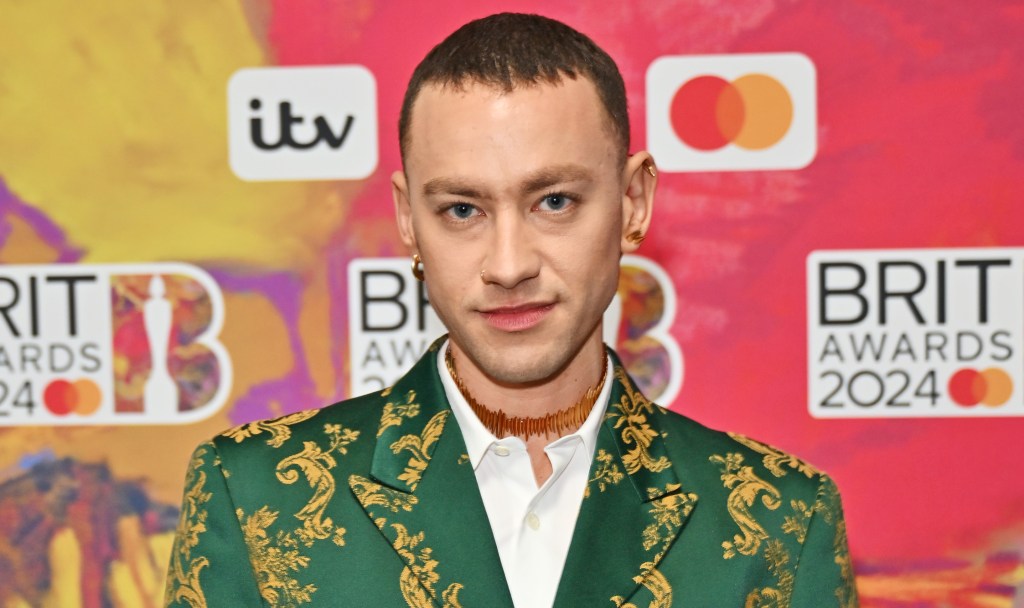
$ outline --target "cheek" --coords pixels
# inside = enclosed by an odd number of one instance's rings
[[[466,298],[469,291],[479,279],[479,263],[474,260],[474,254],[470,247],[441,243],[429,238],[420,241],[420,249],[424,260],[429,297],[432,304],[440,310],[456,310]]]
[[[591,231],[560,240],[557,249],[550,257],[552,265],[563,278],[572,292],[589,300],[610,300],[618,286],[620,252],[617,226],[603,226],[600,231]]]
[[[458,281],[452,281],[452,275],[436,272],[432,275],[427,274],[426,285],[426,297],[442,322],[447,327],[452,328],[453,324],[458,325],[458,321],[461,317],[462,304],[464,297],[460,290],[461,286]]]
[[[471,255],[470,249],[456,239],[446,230],[442,219],[436,215],[433,211],[420,208],[415,210],[412,216],[414,233],[425,264],[429,261],[434,275],[438,275],[436,280],[443,279],[452,272]]]

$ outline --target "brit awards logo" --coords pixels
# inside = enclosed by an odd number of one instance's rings
[[[247,68],[237,71],[228,83],[229,141],[230,165],[235,174],[246,180],[307,180],[362,179],[374,173],[378,159],[376,85],[372,72],[361,66]]]
[[[408,258],[365,258],[353,260],[348,267],[350,378],[352,396],[384,389],[396,382],[446,329],[430,305],[424,285],[412,276]],[[668,274],[655,262],[639,256],[626,255],[622,257],[618,292],[604,315],[604,341],[615,348],[624,365],[646,396],[666,407],[670,406],[682,388],[684,371],[683,353],[670,331],[676,312],[675,288]]]
[[[157,263],[149,264],[0,266],[0,425],[95,425],[191,423],[209,416],[225,405],[233,372],[227,352],[217,339],[223,320],[223,298],[217,283],[202,269],[182,263]]]
[[[816,70],[810,59],[799,53],[750,54],[660,57],[651,64],[646,75],[648,146],[662,171],[717,171],[798,169],[810,164],[816,153]]]
[[[808,315],[809,409],[813,417],[975,417],[1024,415],[1024,398],[1020,389],[1024,372],[1024,249],[990,248],[982,249],[818,251],[811,254],[807,261]]]

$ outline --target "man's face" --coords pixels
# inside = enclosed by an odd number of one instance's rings
[[[469,84],[462,90],[429,85],[420,92],[413,111],[404,172],[393,177],[400,232],[407,245],[422,257],[430,301],[448,329],[453,346],[494,382],[517,385],[542,382],[558,374],[585,348],[594,351],[594,368],[601,348],[601,316],[617,289],[623,230],[635,222],[628,185],[638,161],[631,159],[623,170],[616,141],[593,84],[585,78],[564,79],[559,83],[520,87],[508,93],[480,84]]]

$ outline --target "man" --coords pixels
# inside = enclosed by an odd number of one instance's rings
[[[602,315],[617,289],[619,256],[636,250],[650,224],[657,170],[648,152],[630,154],[624,85],[614,62],[585,36],[559,23],[536,16],[503,14],[468,23],[433,50],[414,72],[399,121],[404,170],[392,178],[399,233],[414,256],[414,274],[426,283],[432,304],[451,334],[435,343],[409,373],[389,389],[328,407],[237,427],[199,448],[192,459],[166,600],[174,606],[449,606],[482,607],[857,606],[839,498],[832,481],[794,457],[741,436],[718,433],[652,404],[638,391],[613,353],[602,345]]]

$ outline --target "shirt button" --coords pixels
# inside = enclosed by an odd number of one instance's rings
[[[533,530],[538,530],[540,526],[540,518],[534,512],[530,512],[526,518],[526,522],[529,527]]]
[[[504,457],[510,455],[511,451],[508,447],[500,445],[495,446],[493,450],[496,455]]]

